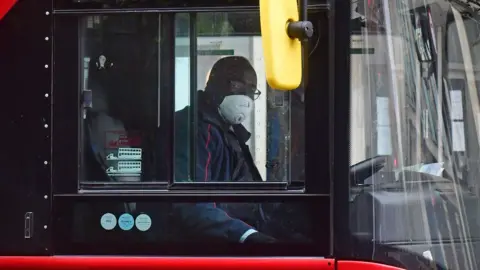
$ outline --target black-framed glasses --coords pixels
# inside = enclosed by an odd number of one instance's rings
[[[238,81],[230,81],[231,91],[236,94],[240,94],[248,96],[253,100],[257,100],[261,94],[260,90],[256,88],[256,85],[249,84]]]

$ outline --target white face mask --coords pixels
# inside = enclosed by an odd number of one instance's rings
[[[226,96],[222,102],[219,106],[219,111],[222,116],[228,123],[233,124],[239,124],[245,121],[245,120],[251,113],[253,109],[253,101],[250,97],[243,95],[229,95],[231,96]]]

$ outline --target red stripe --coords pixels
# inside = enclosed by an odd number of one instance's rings
[[[211,124],[209,124],[207,130],[208,135],[207,136],[207,140],[205,146],[206,149],[208,153],[208,156],[205,167],[205,171],[204,182],[206,182],[208,178],[208,169],[210,165],[211,159],[211,153],[209,150],[209,145],[211,138],[211,134],[210,132],[211,128]]]
[[[21,269],[50,270],[54,269],[61,270],[78,270],[82,269],[97,270],[128,270],[126,269],[139,270],[193,269],[198,270],[207,269],[254,270],[252,269],[271,270],[332,270],[336,269],[341,270],[349,270],[353,269],[360,270],[400,270],[402,269],[378,263],[358,261],[337,261],[335,268],[334,259],[320,258],[247,258],[210,258],[206,257],[202,258],[184,257],[125,257],[119,256],[107,257],[75,256],[64,256],[60,257],[52,256],[17,256],[13,257],[5,256],[0,256],[0,269]]]
[[[83,270],[87,269],[92,270],[125,270],[129,269],[136,270],[159,270],[174,269],[179,270],[183,269],[206,270],[221,270],[225,269],[234,270],[251,270],[255,269],[268,270],[313,270],[334,269],[334,260],[322,258],[219,258],[170,257],[123,257],[119,256],[107,257],[73,256],[52,257],[48,256],[40,257],[19,256],[17,257],[0,257],[0,269],[21,269],[50,270],[54,269],[59,270]]]
[[[0,20],[4,17],[17,1],[18,0],[0,0]]]

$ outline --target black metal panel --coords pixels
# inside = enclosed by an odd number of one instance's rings
[[[23,0],[18,2],[0,22],[0,79],[4,100],[2,104],[2,140],[4,144],[2,154],[2,169],[0,175],[0,195],[3,199],[3,213],[4,219],[0,226],[0,255],[42,255],[50,253],[50,218],[51,196],[50,192],[51,136],[51,115],[50,111],[51,99],[51,23],[52,1]]]
[[[330,102],[328,98],[328,86],[331,79],[329,76],[329,46],[332,45],[328,42],[329,36],[329,10],[323,10],[318,12],[309,12],[308,18],[314,25],[315,33],[311,41],[309,48],[309,65],[308,80],[305,86],[305,156],[305,192],[307,195],[314,194],[330,194],[330,166],[329,153],[331,150],[329,146],[329,133],[327,130],[330,112],[329,110]],[[331,217],[330,209],[326,210],[322,210],[322,205],[315,205],[310,206],[315,210],[312,217],[312,222],[320,228],[315,231],[317,239],[321,239],[326,232],[330,238],[331,229],[330,224]],[[332,252],[330,244],[330,239],[325,239],[325,245],[329,244],[329,255]]]
[[[309,46],[309,69],[308,80],[305,84],[305,153],[305,185],[306,193],[315,194],[330,194],[329,145],[329,134],[327,130],[329,119],[329,107],[328,90],[327,86],[329,81],[329,50],[328,35],[329,31],[328,10],[324,10],[319,12],[309,13],[308,19],[312,21],[314,25],[315,33]]]
[[[329,251],[329,237],[328,222],[314,223],[309,220],[316,216],[329,216],[329,196],[311,196],[307,198],[303,195],[291,196],[287,197],[280,195],[257,197],[247,194],[237,194],[217,195],[209,197],[184,194],[175,196],[153,197],[146,194],[140,194],[136,196],[127,195],[123,196],[114,195],[109,197],[104,195],[99,196],[87,195],[59,196],[55,197],[55,253],[59,255],[128,255],[217,256],[223,255],[240,256],[327,256]],[[314,234],[308,233],[308,239],[313,241],[282,242],[265,245],[241,245],[218,242],[213,238],[202,242],[189,242],[172,236],[177,235],[173,233],[180,224],[169,216],[172,203],[208,202],[213,200],[219,203],[228,203],[231,207],[238,203],[245,205],[246,202],[267,204],[272,203],[277,205],[281,203],[286,211],[276,218],[277,223],[286,224],[301,230],[307,226],[306,231],[321,232]],[[102,229],[100,225],[100,217],[105,213],[124,214],[113,209],[105,209],[104,205],[137,202],[137,205],[149,206],[131,214],[145,213],[151,216],[152,222],[152,230],[141,232],[135,229],[123,231],[118,228],[107,231]],[[95,210],[88,220],[79,220],[75,215],[84,207]],[[191,233],[187,230],[180,231],[180,235]],[[302,223],[297,223],[304,219],[309,221]],[[105,211],[95,211],[100,208]]]
[[[80,74],[78,58],[78,16],[60,16],[54,15],[54,36],[53,41],[54,45],[53,56],[54,61],[53,70],[53,101],[55,105],[53,108],[53,148],[52,155],[54,163],[52,174],[53,193],[76,193],[78,190],[79,169],[78,171],[80,152],[79,154],[80,114],[80,91],[78,81]]]
[[[341,259],[350,256],[350,246],[351,237],[349,231],[349,194],[350,190],[349,175],[350,133],[350,64],[350,40],[351,1],[339,0],[332,0],[331,4],[329,41],[330,45],[330,78],[329,82],[330,118],[329,133],[330,131],[330,161],[332,200],[333,211],[332,216],[334,225],[332,229],[333,250],[335,258]]]

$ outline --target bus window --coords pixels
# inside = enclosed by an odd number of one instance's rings
[[[479,33],[478,11],[465,5],[442,0],[428,1],[358,1],[354,4],[354,26],[351,38],[351,172],[352,198],[350,206],[350,223],[353,236],[360,243],[371,243],[361,246],[358,256],[385,262],[408,269],[416,267],[421,260],[425,265],[435,265],[442,269],[477,269],[480,264],[478,252],[480,205],[479,195],[480,111],[478,93],[478,48],[477,44]],[[400,258],[407,255],[419,258],[414,264]]]
[[[112,186],[142,189],[152,185],[157,189],[166,189],[168,184],[216,184],[246,183],[250,185],[286,189],[294,180],[298,189],[303,187],[304,173],[304,148],[301,134],[304,120],[302,90],[285,92],[270,88],[266,80],[260,24],[258,11],[238,12],[178,13],[169,17],[153,13],[140,13],[85,15],[77,17],[79,42],[75,45],[79,51],[78,86],[81,98],[80,125],[80,189]],[[67,28],[74,24],[72,17],[63,14],[57,18],[57,33],[74,36]],[[69,66],[57,61],[55,76],[59,81],[76,73],[74,66]],[[169,55],[162,55],[170,41],[174,41],[174,63],[166,67]],[[163,36],[169,28],[174,36]],[[170,114],[174,119],[174,125],[169,125]],[[294,122],[298,123],[297,131],[293,131]],[[64,56],[72,57],[73,50]],[[170,135],[173,130],[173,143]]]
[[[81,71],[82,79],[79,83],[83,104],[81,115],[81,130],[80,135],[82,139],[81,152],[82,153],[80,179],[82,183],[122,182],[137,183],[144,181],[155,181],[154,152],[152,148],[153,135],[158,123],[159,83],[161,79],[159,75],[159,48],[160,16],[156,14],[103,15],[85,16],[79,19],[79,56],[83,65]]]
[[[204,116],[209,108],[204,102],[213,102],[212,92],[223,91],[218,87],[225,87],[217,84],[219,76],[235,76],[234,66],[227,73],[216,75],[211,72],[220,72],[214,68],[215,64],[228,59],[232,56],[239,56],[247,60],[251,65],[256,76],[256,81],[251,86],[253,95],[252,112],[241,124],[250,135],[246,142],[252,157],[253,165],[247,159],[243,167],[256,167],[258,174],[254,175],[243,168],[230,168],[222,166],[216,170],[240,170],[238,175],[233,173],[231,178],[223,176],[214,176],[210,181],[216,182],[233,181],[287,182],[290,177],[291,163],[289,147],[290,143],[286,135],[290,133],[290,94],[278,92],[269,88],[265,78],[265,69],[258,17],[259,13],[224,13],[200,13],[193,17],[188,14],[180,14],[176,16],[177,28],[176,49],[175,112],[180,115],[186,111],[197,110]],[[191,60],[190,33],[181,28],[187,26],[190,20],[196,20],[197,31],[196,46],[196,81],[193,87],[196,91],[192,92],[192,82],[187,79],[191,71],[190,66]],[[207,174],[202,170],[193,170],[183,165],[177,163],[185,172],[190,169],[190,179],[201,179]],[[190,126],[185,130],[176,129],[185,134],[176,133],[175,138],[184,138],[195,128],[205,128],[200,125],[198,127]],[[177,157],[184,154],[186,161],[193,162],[191,153],[184,153],[176,151]],[[202,146],[198,144],[196,158],[207,161],[201,154]],[[178,140],[177,149],[184,149],[185,141]],[[216,158],[215,154],[219,157],[224,154],[219,153],[208,153],[214,161]],[[179,176],[182,172],[176,171],[176,181],[185,181]],[[215,140],[214,133],[207,133],[207,141],[203,142],[208,144],[208,136]],[[176,122],[177,128],[185,123]],[[202,134],[202,130],[196,130],[197,134]],[[245,177],[244,172],[251,175]],[[197,167],[200,160],[196,160]],[[182,119],[176,121],[186,121]]]

